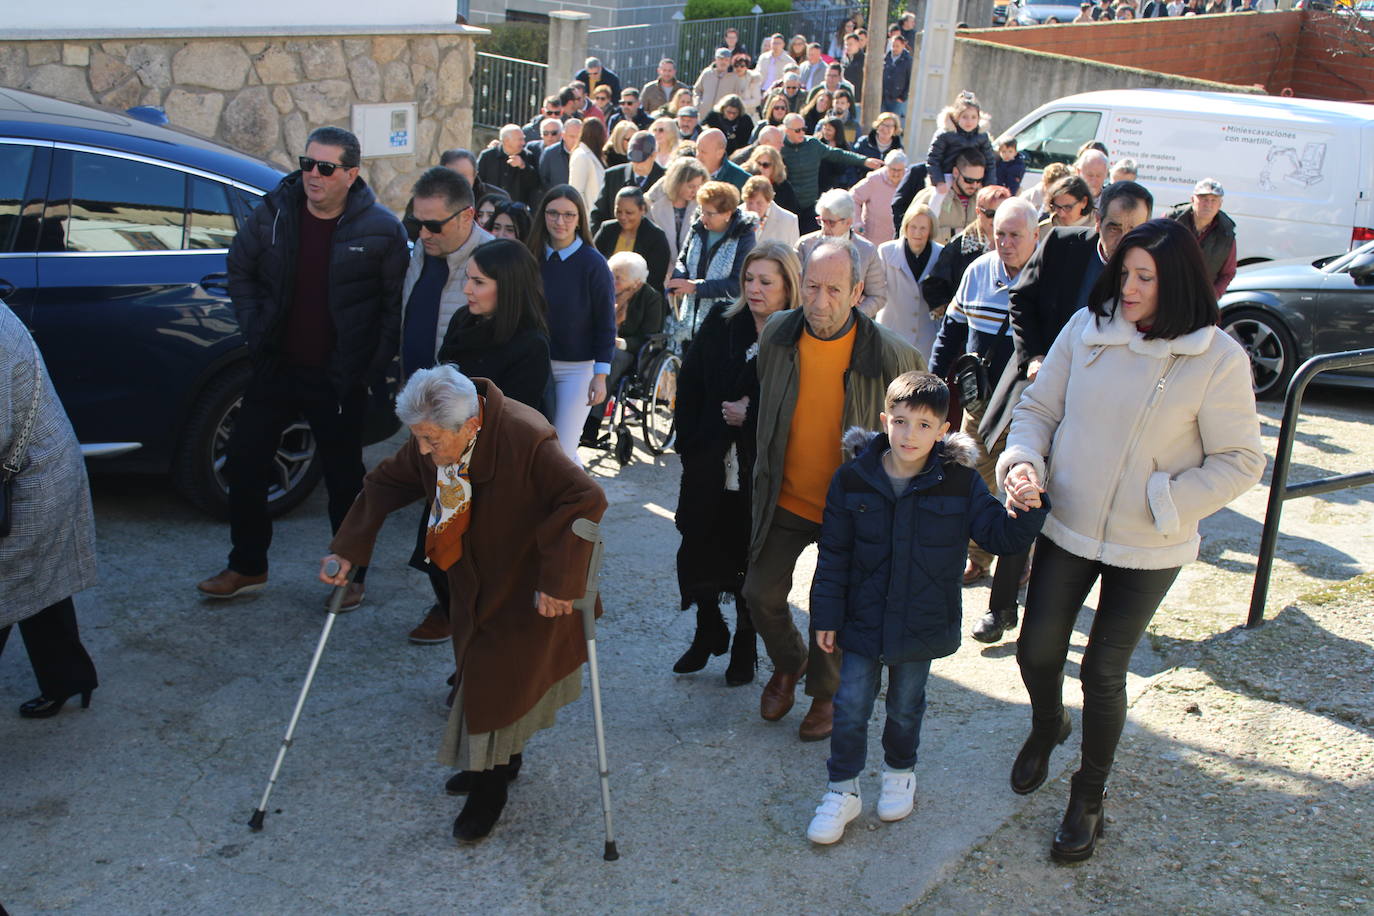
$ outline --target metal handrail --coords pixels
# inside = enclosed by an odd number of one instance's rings
[[[1252,595],[1246,628],[1258,627],[1263,620],[1283,503],[1288,499],[1317,495],[1374,483],[1374,470],[1332,476],[1290,485],[1288,478],[1299,410],[1307,386],[1319,373],[1336,370],[1374,366],[1374,348],[1315,356],[1298,368],[1288,386],[1272,476]]]

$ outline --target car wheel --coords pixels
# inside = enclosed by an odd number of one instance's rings
[[[182,444],[173,473],[173,484],[179,492],[200,509],[219,518],[228,517],[228,486],[224,476],[227,444],[242,403],[242,397],[251,375],[250,366],[240,365],[226,371],[207,385],[191,411],[182,438]],[[284,431],[273,460],[271,482],[268,493],[268,515],[275,518],[296,507],[308,497],[322,476],[320,461],[316,454],[313,434],[304,418],[298,418]]]
[[[1275,317],[1256,309],[1240,309],[1223,316],[1221,328],[1242,346],[1250,361],[1253,391],[1258,399],[1274,399],[1282,397],[1297,366],[1296,346],[1290,333]]]

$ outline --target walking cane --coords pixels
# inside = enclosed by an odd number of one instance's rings
[[[284,760],[286,753],[292,742],[293,735],[334,623],[339,614],[344,613],[340,608],[347,585],[335,587],[328,602],[326,622],[310,665],[301,691],[296,703],[259,806],[253,814],[248,824],[254,832],[262,830],[268,802]],[[336,561],[331,560],[324,571],[331,576],[337,575],[339,567]],[[351,566],[347,576],[348,582],[352,581],[356,568]]]
[[[573,534],[592,543],[593,547],[589,563],[585,595],[574,602],[574,606],[581,614],[587,649],[601,797],[606,835],[603,859],[615,862],[619,857],[613,831],[608,768],[596,647],[595,609],[598,592],[598,577],[603,554],[604,544],[600,538],[598,524],[587,519],[577,519],[572,526]]]

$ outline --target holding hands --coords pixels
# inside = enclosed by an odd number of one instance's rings
[[[1033,466],[1029,463],[1021,462],[1010,468],[1003,483],[1003,488],[1006,493],[1006,504],[1008,515],[1013,518],[1017,517],[1017,510],[1024,511],[1041,507],[1040,494],[1044,492],[1044,488]]]

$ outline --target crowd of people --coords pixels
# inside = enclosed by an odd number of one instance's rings
[[[1217,329],[1217,297],[1235,271],[1235,228],[1215,179],[1198,181],[1191,201],[1161,220],[1133,165],[1094,141],[1027,187],[1014,136],[995,137],[975,94],[963,91],[941,115],[938,133],[918,149],[902,130],[913,20],[887,29],[882,110],[858,117],[867,32],[853,19],[825,42],[771,35],[755,59],[730,35],[691,86],[666,59],[648,86],[629,87],[595,57],[525,125],[507,124],[481,153],[453,149],[416,181],[402,221],[381,206],[361,176],[358,139],[339,127],[314,130],[294,171],[255,210],[228,254],[229,289],[254,369],[228,447],[231,549],[224,569],[197,585],[206,598],[232,599],[266,586],[272,527],[266,508],[273,450],[284,426],[302,413],[312,428],[324,470],[337,571],[320,572],[353,609],[364,601],[374,538],[387,514],[420,503],[412,565],[429,577],[435,599],[409,639],[454,645],[454,667],[441,760],[458,771],[446,789],[468,796],[453,832],[467,841],[485,836],[499,818],[528,740],[579,694],[584,647],[570,612],[583,591],[590,545],[570,532],[574,519],[599,520],[606,500],[584,468],[579,445],[598,446],[609,394],[652,338],[682,355],[674,406],[681,467],[677,567],[681,609],[695,608],[695,635],[672,669],[688,675],[728,652],[727,684],[754,682],[760,637],[773,669],[758,706],[763,720],[782,720],[802,683],[811,703],[797,730],[801,741],[832,740],[827,789],[806,834],[816,843],[834,843],[858,812],[868,724],[885,666],[889,679],[879,817],[897,821],[913,810],[916,753],[931,660],[954,653],[962,637],[960,587],[993,575],[989,605],[971,635],[992,643],[1021,623],[1017,654],[1031,704],[1031,732],[1010,770],[1013,791],[1034,792],[1071,727],[1061,697],[1065,653],[1078,608],[1097,579],[1103,588],[1080,672],[1084,693],[1082,760],[1052,852],[1066,862],[1089,857],[1101,831],[1103,790],[1123,723],[1126,662],[1181,566],[1198,555],[1197,523],[1258,481],[1264,463],[1245,353]],[[78,638],[70,594],[90,584],[87,504],[64,501],[72,520],[46,554],[66,556],[69,575],[17,577],[0,537],[2,623],[20,622],[43,693],[22,712],[50,716],[72,695],[89,704],[96,673]],[[395,411],[412,434],[399,452],[366,475],[361,456],[366,390],[398,355],[403,383]],[[10,313],[0,311],[11,393],[0,414],[61,410]],[[84,493],[68,427],[48,420],[29,447]],[[787,599],[800,553],[819,542],[807,634],[797,628]],[[733,636],[721,604],[735,607]]]

